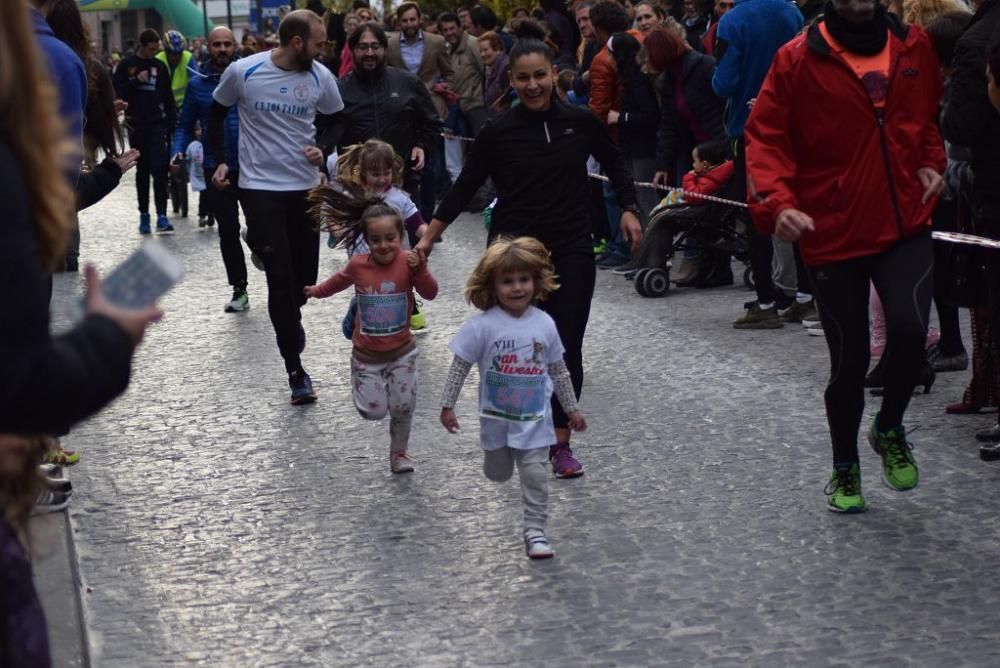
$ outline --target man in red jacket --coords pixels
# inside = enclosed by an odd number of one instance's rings
[[[883,463],[883,482],[899,492],[917,486],[919,473],[903,428],[903,415],[926,363],[924,348],[932,289],[931,213],[941,186],[946,157],[935,117],[944,91],[933,47],[921,28],[904,25],[874,0],[832,0],[832,12],[778,52],[747,124],[748,199],[758,230],[798,244],[812,279],[831,359],[831,378],[824,394],[833,447],[834,472],[827,488],[829,510],[836,512],[864,511],[857,441],[864,405],[863,384],[869,361],[868,296],[872,280],[885,306],[888,336],[884,398],[867,438]]]

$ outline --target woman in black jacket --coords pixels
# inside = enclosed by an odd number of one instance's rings
[[[682,175],[691,169],[691,152],[695,146],[710,141],[720,141],[726,138],[723,122],[724,102],[714,94],[711,83],[715,64],[714,58],[692,50],[688,44],[669,31],[659,29],[651,31],[644,42],[649,69],[659,74],[657,84],[660,95],[661,114],[656,153],[657,170],[654,181],[661,184],[680,186]]]
[[[610,47],[622,86],[621,107],[620,112],[612,110],[608,115],[608,124],[618,126],[618,145],[630,166],[635,180],[642,182],[650,182],[656,172],[655,151],[656,139],[660,118],[660,110],[652,83],[646,74],[642,72],[638,59],[642,46],[632,35],[624,32],[613,35]],[[650,211],[658,204],[659,197],[656,191],[649,188],[638,189],[638,202],[644,228]]]
[[[535,22],[524,20],[516,28],[519,38],[510,52],[511,82],[520,104],[487,123],[473,144],[461,175],[441,203],[416,250],[427,257],[437,236],[457,217],[487,178],[491,176],[499,198],[493,211],[489,239],[505,236],[530,236],[539,239],[549,250],[562,287],[537,306],[552,315],[565,349],[564,357],[578,398],[583,384],[582,348],[596,276],[589,219],[589,198],[580,195],[588,190],[587,158],[592,155],[601,163],[612,184],[624,212],[621,219],[622,235],[636,249],[642,238],[635,192],[627,166],[604,125],[589,110],[564,104],[553,93],[555,78],[552,50],[541,41],[545,34]],[[583,468],[572,455],[567,417],[558,401],[553,400],[553,418],[558,443],[550,449],[550,459],[556,477],[574,477],[583,474]]]

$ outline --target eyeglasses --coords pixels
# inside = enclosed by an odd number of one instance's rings
[[[355,46],[355,50],[363,53],[368,52],[376,53],[383,50],[383,45],[376,43],[369,43],[365,44],[358,44]]]

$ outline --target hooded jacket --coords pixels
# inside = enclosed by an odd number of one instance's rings
[[[208,61],[200,66],[188,84],[173,140],[171,155],[186,152],[188,146],[194,138],[195,121],[199,121],[203,137],[207,134],[209,114],[213,101],[213,93],[221,78],[222,72],[215,72],[212,63]],[[238,170],[238,157],[239,123],[238,104],[229,109],[225,119],[224,143],[226,163],[230,171]],[[206,151],[203,164],[205,169],[213,169],[216,165],[212,151]]]
[[[857,74],[827,42],[817,23],[778,52],[746,126],[748,185],[748,201],[755,224],[762,233],[772,234],[778,213],[787,208],[799,209],[815,219],[815,231],[803,233],[799,243],[806,266],[815,266],[883,252],[903,238],[911,237],[930,226],[936,197],[922,204],[924,189],[916,173],[924,166],[943,173],[947,161],[936,118],[944,89],[936,54],[925,32],[888,15],[890,60],[888,91],[884,109],[876,109]]]
[[[797,35],[803,26],[803,17],[795,3],[788,0],[735,0],[735,6],[720,19],[717,30],[715,56],[718,61],[712,84],[717,95],[726,101],[726,127],[728,135],[734,138],[742,136],[748,113],[747,102],[756,96],[778,49]]]

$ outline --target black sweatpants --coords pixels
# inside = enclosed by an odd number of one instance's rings
[[[307,302],[303,292],[305,286],[315,284],[317,280],[319,256],[319,233],[307,213],[307,191],[269,191],[240,189],[240,198],[248,225],[248,244],[264,262],[268,291],[268,311],[277,339],[277,343],[288,373],[300,370],[300,333],[301,307]]]
[[[825,392],[825,404],[832,439],[834,465],[858,462],[857,438],[865,403],[863,383],[870,361],[869,334],[869,281],[874,282],[885,311],[887,342],[885,354],[886,371],[884,392],[878,427],[882,431],[901,425],[904,414],[926,361],[925,348],[929,311],[933,290],[933,254],[930,234],[928,230],[899,242],[883,253],[809,268],[812,284],[831,358],[831,376]]]
[[[746,219],[749,257],[750,265],[758,301],[762,303],[774,303],[777,297],[777,292],[772,276],[773,243],[770,235],[759,234],[748,215]],[[741,136],[734,141],[733,151],[734,155],[734,198],[739,201],[746,201],[747,191],[745,138]]]
[[[596,281],[595,261],[592,252],[579,252],[562,255],[553,254],[552,258],[560,287],[545,300],[538,303],[539,308],[548,313],[554,320],[565,351],[564,359],[570,373],[577,400],[581,394],[583,382],[583,368],[582,347]],[[554,394],[552,398],[554,428],[567,428],[569,419]]]
[[[224,189],[217,188],[212,181],[214,168],[204,168],[205,180],[207,189],[200,194],[206,198],[206,207],[210,215],[217,221],[221,252],[229,284],[235,289],[245,289],[247,284],[247,268],[242,243],[240,238],[239,207],[240,190],[237,185],[239,176],[237,171],[230,171],[228,178],[230,185]]]
[[[140,153],[136,166],[136,175],[135,179],[139,213],[149,213],[149,181],[152,176],[155,210],[157,215],[167,215],[167,188],[169,160],[167,146],[167,127],[164,125],[139,126],[130,132],[129,139],[130,147],[138,149]]]

